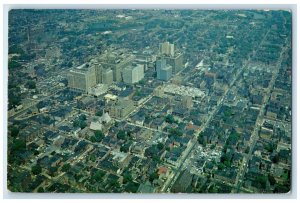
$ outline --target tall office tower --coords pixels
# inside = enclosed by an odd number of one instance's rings
[[[102,79],[102,75],[103,69],[101,64],[96,64],[95,68],[96,78],[96,83],[99,84],[103,82]]]
[[[113,81],[120,82],[122,81],[121,73],[124,68],[128,66],[133,62],[135,58],[133,55],[122,53],[114,52],[110,52],[112,53],[108,53],[100,58],[100,62],[104,69],[111,69],[113,72]]]
[[[102,83],[102,73],[103,69],[101,64],[95,59],[92,59],[89,64],[90,66],[94,66],[95,68],[96,80],[96,84],[98,84]]]
[[[176,53],[174,56],[170,57],[165,57],[167,61],[167,65],[168,64],[172,66],[172,73],[175,74],[181,70],[182,70],[184,66],[183,63],[183,54],[179,53]]]
[[[146,50],[142,52],[137,52],[139,53],[135,54],[136,57],[134,62],[138,64],[143,64],[144,66],[144,70],[146,71],[149,67],[150,64],[155,61],[155,58],[153,54],[153,51],[147,50]]]
[[[174,44],[170,44],[169,42],[165,42],[161,44],[160,45],[160,54],[166,55],[169,56],[174,56],[175,52]]]
[[[102,76],[102,82],[103,84],[107,84],[109,85],[113,83],[113,71],[110,69],[105,69],[104,71],[103,69]]]
[[[68,86],[73,89],[85,92],[87,93],[91,87],[92,87],[96,85],[96,75],[95,66],[89,66],[88,64],[84,64],[80,66],[72,69],[69,72],[67,75],[68,82]]]
[[[160,76],[161,73],[161,70],[165,68],[166,66],[166,60],[163,58],[159,59],[156,61],[156,66],[157,78],[160,79],[161,78],[161,74]]]
[[[163,69],[161,69],[160,74],[161,77],[158,79],[162,80],[167,81],[171,78],[172,74],[172,67],[168,65]]]
[[[161,58],[165,58],[166,59],[166,63],[172,66],[172,74],[176,74],[178,72],[183,69],[183,54],[178,52],[175,53],[175,51],[174,44],[170,44],[169,42],[164,42],[159,45],[160,55],[159,57]]]
[[[129,84],[133,84],[138,82],[144,78],[144,66],[142,64],[138,64],[134,66],[129,66],[124,69],[122,73],[123,75],[123,80],[124,82]]]
[[[133,69],[134,74],[136,74],[136,80],[137,82],[143,79],[144,77],[144,65],[142,64],[136,64],[134,68]]]
[[[165,81],[169,80],[172,75],[172,67],[166,64],[166,60],[163,58],[156,60],[156,65],[157,77],[159,80],[163,80]]]

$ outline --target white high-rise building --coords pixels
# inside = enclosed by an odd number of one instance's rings
[[[102,71],[102,82],[103,84],[107,84],[109,85],[113,83],[113,71],[110,69],[106,69]]]
[[[95,66],[89,66],[86,64],[84,64],[80,66],[72,69],[72,71],[71,69],[67,75],[68,83],[68,85],[69,87],[77,90],[82,91],[87,93],[90,88],[95,86],[96,84],[96,75]]]
[[[94,66],[95,67],[96,81],[97,84],[102,83],[102,72],[103,68],[101,64],[95,59],[93,59],[89,62],[89,66],[93,67],[91,66]]]
[[[165,42],[161,44],[160,45],[160,54],[164,54],[168,56],[174,56],[175,52],[174,44],[170,44],[169,42]]]
[[[135,66],[130,66],[126,67],[123,71],[123,80],[124,82],[129,84],[133,84],[138,82],[144,78],[144,66],[142,64],[138,64]]]

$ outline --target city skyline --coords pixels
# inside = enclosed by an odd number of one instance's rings
[[[127,9],[111,10],[39,10],[21,9],[9,11],[8,112],[8,189],[13,192],[130,193],[288,193],[291,187],[291,166],[292,79],[291,12],[282,10],[150,10]]]

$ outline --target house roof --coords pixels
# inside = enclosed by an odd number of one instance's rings
[[[159,175],[167,173],[168,169],[165,167],[160,167],[158,171],[158,175]]]
[[[186,130],[198,130],[199,128],[199,126],[194,125],[190,123],[186,125]]]

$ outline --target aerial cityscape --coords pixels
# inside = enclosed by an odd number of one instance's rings
[[[212,10],[116,9],[76,10],[68,9],[52,10],[15,9],[8,12],[8,82],[7,189],[13,192],[48,193],[287,193],[291,190],[292,92],[292,16],[290,11],[280,10]]]

